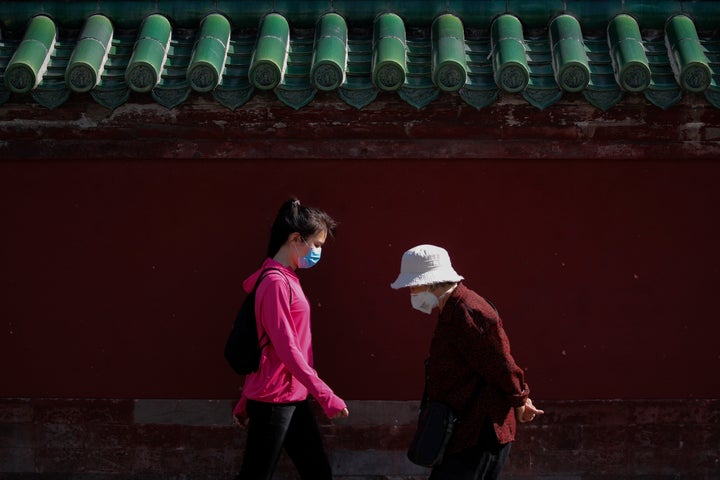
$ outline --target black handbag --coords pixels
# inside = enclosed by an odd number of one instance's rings
[[[448,405],[427,400],[423,402],[418,419],[417,429],[407,453],[408,459],[415,464],[425,467],[432,467],[441,463],[447,446],[451,438],[458,419],[456,415]]]

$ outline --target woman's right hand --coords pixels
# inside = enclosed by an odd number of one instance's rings
[[[532,400],[528,397],[524,405],[515,409],[516,416],[517,420],[521,423],[525,423],[532,422],[536,416],[544,414],[544,411],[539,409],[534,406]]]

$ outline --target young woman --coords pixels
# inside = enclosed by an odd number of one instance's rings
[[[272,227],[267,258],[259,269],[244,281],[243,286],[246,292],[251,292],[258,281],[255,307],[259,338],[264,338],[259,370],[246,376],[241,398],[234,410],[234,417],[237,424],[247,428],[247,441],[241,470],[235,480],[263,480],[271,478],[283,447],[303,480],[324,480],[332,478],[331,469],[317,424],[307,400],[309,394],[315,398],[329,418],[345,417],[349,414],[345,403],[319,377],[313,366],[310,320],[310,305],[303,292],[296,270],[313,267],[320,259],[323,245],[336,226],[335,221],[326,213],[318,209],[301,205],[297,199],[290,199],[282,205]]]

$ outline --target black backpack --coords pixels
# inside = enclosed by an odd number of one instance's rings
[[[255,311],[255,303],[256,291],[260,283],[270,270],[276,270],[282,273],[279,268],[268,268],[262,271],[253,289],[246,297],[237,314],[232,328],[225,344],[224,355],[231,368],[239,375],[244,375],[258,371],[262,349],[269,343],[269,338],[263,345],[262,341],[266,339],[266,333],[259,339]],[[292,302],[292,290],[290,290],[291,300]]]

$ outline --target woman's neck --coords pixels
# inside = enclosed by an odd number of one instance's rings
[[[451,293],[457,288],[458,284],[456,283],[439,296],[439,309],[442,313],[442,311]]]
[[[273,260],[290,269],[294,271],[297,267],[297,265],[293,265],[292,260],[291,253],[287,244],[285,244],[279,249],[277,253],[273,258]]]

